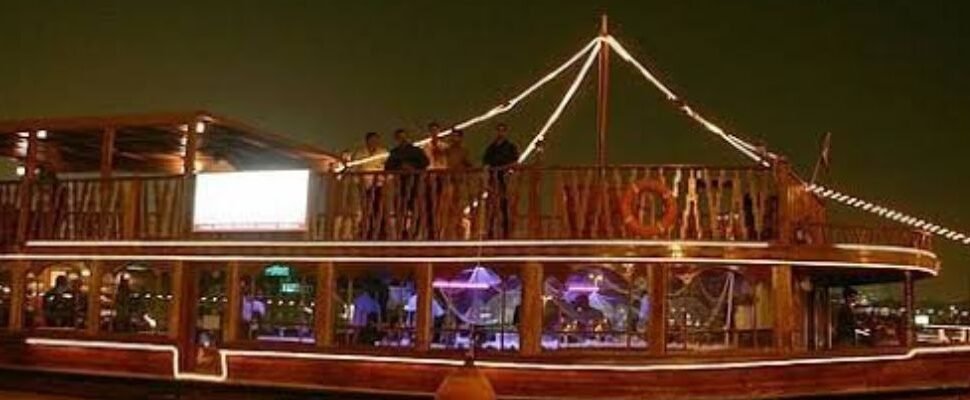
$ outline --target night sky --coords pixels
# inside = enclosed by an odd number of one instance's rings
[[[0,119],[206,109],[336,150],[356,147],[363,132],[374,129],[389,134],[396,126],[417,129],[433,118],[447,125],[481,113],[524,88],[578,50],[597,32],[599,13],[609,12],[614,35],[694,106],[724,126],[789,157],[804,177],[810,174],[822,132],[834,133],[832,182],[847,191],[961,229],[970,230],[970,169],[965,165],[970,144],[970,1],[727,1],[631,2],[557,1],[553,2],[385,1],[191,1],[4,1],[0,8]],[[733,150],[680,115],[626,65],[613,58],[610,158],[613,163],[743,163]],[[595,79],[590,79],[548,140],[547,164],[588,163],[593,162]],[[970,294],[970,249],[943,245],[944,275],[918,289],[921,299],[962,300]],[[540,126],[568,85],[568,77],[547,88],[507,119],[517,141],[524,144]],[[469,130],[469,145],[476,152],[491,132],[486,128]]]

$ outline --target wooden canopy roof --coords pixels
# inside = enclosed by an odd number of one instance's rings
[[[190,112],[70,118],[47,118],[0,121],[0,157],[10,157],[26,164],[28,139],[31,134],[36,136],[37,150],[36,166],[59,173],[82,173],[108,170],[129,173],[182,173],[187,156],[196,170],[229,169],[239,170],[256,169],[305,168],[321,170],[330,169],[339,158],[321,149],[280,135],[265,132],[241,122],[204,111]],[[196,153],[191,155],[188,143],[196,143]]]

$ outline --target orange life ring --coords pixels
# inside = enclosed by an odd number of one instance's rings
[[[657,237],[675,225],[678,211],[676,200],[671,191],[664,186],[662,182],[648,178],[631,184],[622,197],[620,205],[620,210],[625,225],[639,236],[646,238]],[[650,225],[644,225],[634,213],[634,203],[642,191],[647,191],[661,198],[663,202],[663,214],[661,219]]]

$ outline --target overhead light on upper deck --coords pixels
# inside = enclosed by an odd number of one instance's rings
[[[195,133],[200,134],[204,133],[206,129],[206,124],[200,121],[195,124]]]
[[[38,130],[36,133],[36,135],[37,139],[41,139],[42,140],[47,138],[48,136],[48,132],[45,130]]]
[[[29,132],[25,131],[21,131],[16,133],[16,135],[20,138],[28,138],[29,136]]]

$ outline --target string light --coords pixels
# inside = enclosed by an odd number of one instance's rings
[[[523,164],[536,149],[539,143],[543,142],[546,134],[552,126],[558,119],[577,91],[580,85],[587,75],[589,70],[596,58],[603,44],[598,40],[590,51],[584,64],[580,71],[574,79],[568,90],[554,111],[540,130],[532,139],[520,156],[518,162]]]
[[[828,365],[835,364],[904,361],[923,356],[966,353],[970,351],[970,345],[937,347],[918,347],[901,354],[888,354],[865,356],[842,356],[777,360],[732,361],[724,362],[616,364],[537,362],[517,361],[476,361],[477,365],[484,368],[523,370],[568,371],[652,372],[675,371],[720,370],[791,367],[805,365]],[[163,352],[172,355],[172,376],[178,380],[198,380],[221,382],[229,379],[228,357],[281,358],[322,361],[433,365],[451,367],[461,366],[464,362],[460,359],[424,357],[355,354],[340,354],[288,351],[218,349],[221,367],[218,374],[203,374],[182,372],[179,365],[180,351],[177,346],[140,343],[114,342],[66,339],[30,338],[25,339],[25,344],[32,346],[65,347],[114,350]]]
[[[680,101],[679,97],[665,85],[635,58],[612,36],[607,36],[604,41],[623,59],[632,65],[651,83],[666,96],[668,100],[675,103],[680,102],[679,109],[706,129],[716,135],[746,156],[764,167],[771,167],[766,157],[774,160],[777,156],[745,141],[734,135],[727,132],[694,110],[688,105]],[[758,154],[760,150],[764,155]]]
[[[516,107],[519,103],[537,90],[563,73],[577,62],[595,46],[600,45],[602,39],[598,37],[591,41],[585,46],[557,68],[511,99],[493,108],[485,113],[467,120],[455,126],[458,129],[464,129],[505,113]],[[372,156],[355,160],[342,164],[337,167],[337,172],[340,172],[347,168],[386,158],[387,154],[379,154]],[[431,137],[415,142],[416,146],[424,146],[431,142]],[[439,133],[438,136],[443,137],[452,133],[453,129],[449,128]]]
[[[883,206],[864,200],[852,197],[838,191],[816,184],[809,184],[806,189],[824,198],[829,199],[848,206],[868,212],[889,220],[895,221],[933,235],[939,236],[952,241],[959,242],[966,245],[970,245],[970,235],[959,231],[936,224],[927,222],[917,217]]]

